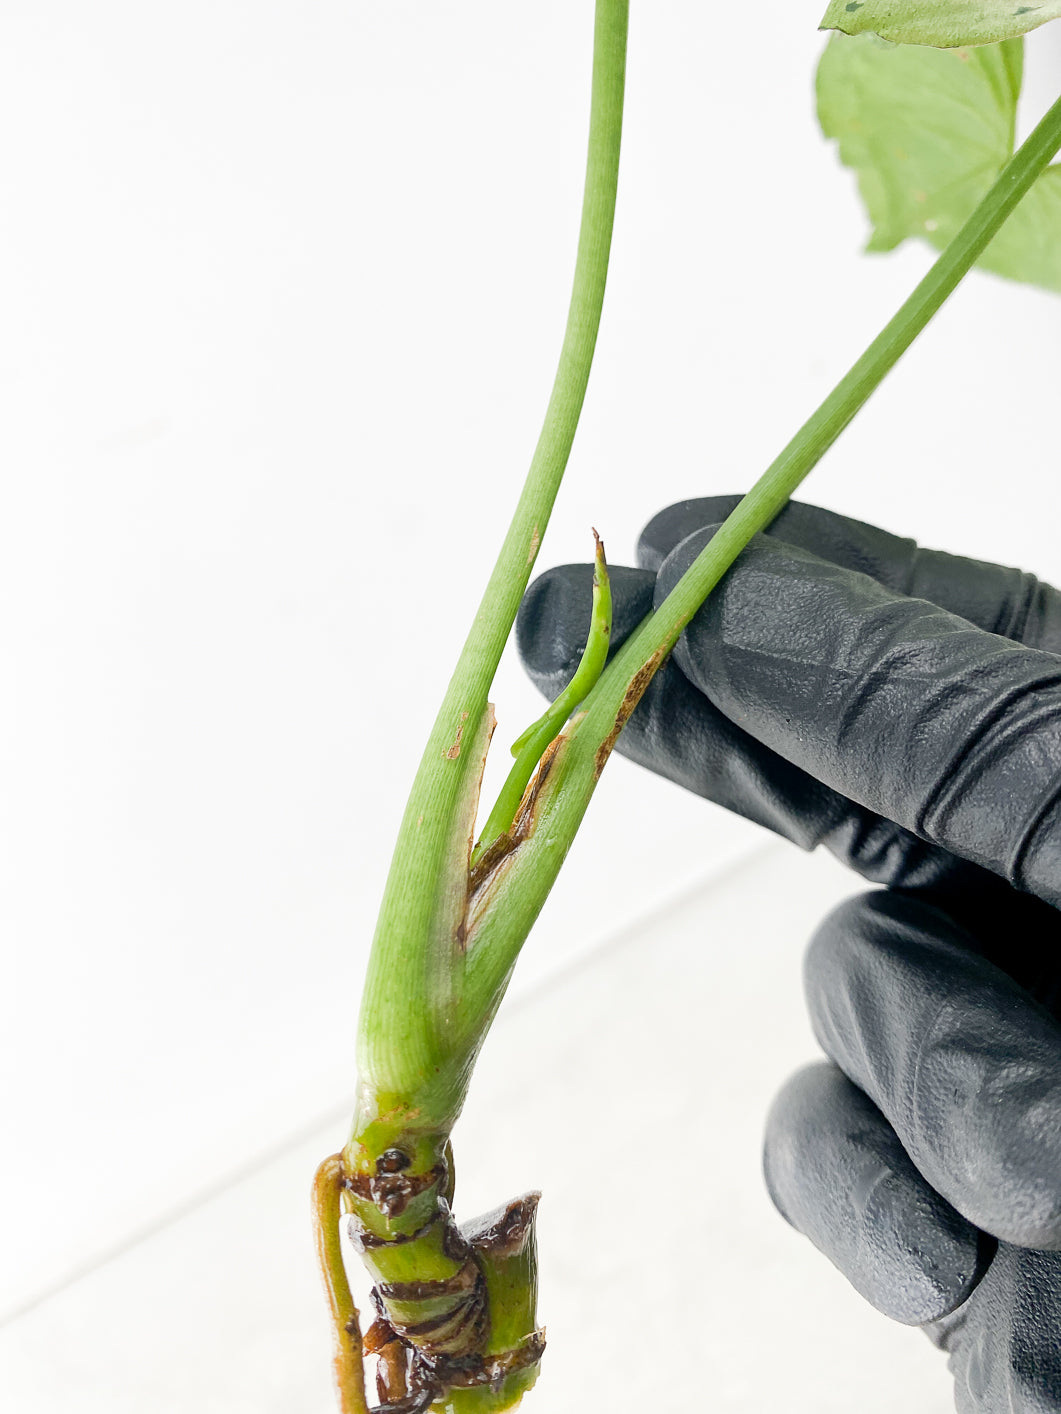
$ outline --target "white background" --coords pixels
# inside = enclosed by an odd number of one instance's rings
[[[316,1159],[343,1142],[360,980],[393,836],[419,751],[515,499],[550,387],[570,286],[583,171],[592,26],[590,0],[535,4],[192,0],[180,4],[0,5],[2,515],[3,693],[3,1165],[0,1171],[0,1379],[25,1411],[327,1408],[326,1340],[304,1233],[304,1191]],[[950,1406],[944,1366],[917,1336],[885,1327],[771,1213],[757,1186],[758,1133],[771,1090],[813,1049],[799,999],[798,956],[817,912],[854,883],[616,759],[523,961],[478,1085],[524,1097],[524,1128],[473,1097],[460,1176],[470,1211],[554,1178],[553,1229],[543,1207],[543,1310],[553,1344],[536,1408],[556,1412],[593,1398],[573,1312],[591,1311],[604,1340],[622,1318],[657,1322],[691,1284],[714,1292],[680,1342],[717,1410],[855,1408],[871,1397],[927,1414]],[[586,558],[594,523],[615,562],[629,561],[641,522],[675,498],[745,489],[892,312],[930,260],[916,247],[871,260],[853,183],[815,127],[812,86],[820,5],[765,0],[748,21],[718,20],[718,7],[656,0],[632,14],[625,137],[614,254],[597,360],[568,478],[538,564]],[[1057,299],[974,274],[812,477],[804,497],[941,547],[1061,576],[1057,536]],[[670,957],[706,1016],[668,1082],[684,1131],[722,1186],[672,1253],[636,1236],[645,1114],[631,1101],[676,1022],[646,1000],[657,957]],[[584,1159],[611,1134],[615,1208],[561,1163],[573,1104],[586,1119]],[[1057,89],[1061,28],[1031,38],[1023,131]],[[610,1408],[642,1407],[659,1358],[625,1333]],[[541,709],[516,664],[504,662],[496,690],[503,744]],[[614,1262],[577,1261],[570,1244],[606,1212]],[[578,977],[616,996],[595,1030]],[[724,1102],[706,1080],[713,1064],[726,1070]],[[627,1038],[606,1066],[608,1035]]]

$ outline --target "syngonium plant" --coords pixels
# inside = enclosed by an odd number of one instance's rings
[[[491,1414],[513,1406],[536,1379],[545,1339],[536,1322],[535,1194],[528,1194],[463,1227],[453,1219],[454,1171],[449,1135],[462,1107],[478,1053],[530,929],[560,869],[620,731],[693,614],[754,534],[764,529],[978,258],[1014,277],[1058,287],[1039,235],[1052,215],[1059,169],[1047,167],[1061,144],[1061,99],[1013,156],[1012,111],[1019,88],[1019,35],[1061,12],[1061,4],[1021,8],[988,0],[869,0],[830,4],[823,26],[924,45],[965,46],[992,41],[992,48],[954,53],[897,50],[877,38],[832,40],[818,77],[822,124],[855,168],[885,247],[908,235],[923,235],[944,250],[906,302],[754,485],[670,594],[607,662],[611,609],[606,562],[598,539],[585,653],[574,681],[515,745],[513,770],[477,836],[479,789],[495,722],[488,695],[566,467],[587,386],[605,290],[618,178],[629,0],[596,0],[589,150],[574,285],[558,369],[537,447],[514,516],[425,749],[401,825],[371,953],[358,1027],[358,1103],[348,1143],[319,1167],[315,1188],[319,1252],[333,1314],[336,1380],[343,1414],[366,1414],[364,1358],[378,1356],[376,1385],[383,1414]],[[922,105],[947,122],[949,85],[971,83],[994,114],[996,167],[963,186],[940,175],[939,122],[908,125],[901,138],[917,157],[907,181],[935,174],[940,216],[904,222],[895,215],[911,205],[894,162],[895,93],[909,93],[897,53],[911,54]],[[363,1337],[343,1266],[344,1236],[372,1276],[377,1318]],[[1001,256],[992,240],[1029,189],[1033,194],[1025,241],[1010,239]],[[944,145],[959,152],[967,135],[950,133]],[[885,132],[870,143],[865,126],[871,118]]]

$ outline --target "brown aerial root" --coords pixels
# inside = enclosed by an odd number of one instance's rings
[[[332,1317],[333,1347],[333,1371],[341,1414],[369,1414],[365,1391],[362,1337],[358,1312],[350,1290],[342,1260],[339,1226],[341,1214],[341,1194],[344,1178],[341,1155],[334,1154],[323,1161],[315,1175],[312,1198],[317,1254]]]

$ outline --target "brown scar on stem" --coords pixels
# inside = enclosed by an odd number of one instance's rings
[[[511,1258],[523,1252],[533,1232],[534,1219],[541,1196],[540,1192],[533,1191],[511,1201],[483,1218],[473,1227],[466,1228],[465,1232],[476,1251],[504,1258]]]
[[[544,751],[535,773],[525,790],[511,828],[492,842],[469,872],[467,904],[461,930],[461,942],[466,948],[468,937],[473,930],[476,918],[504,866],[531,835],[536,823],[542,789],[554,765],[557,755],[568,739],[561,733]]]
[[[474,788],[474,796],[471,800],[468,821],[467,851],[466,860],[470,861],[475,838],[474,825],[490,745],[496,725],[493,704],[486,703],[486,734]],[[454,934],[454,941],[458,954],[465,952],[467,947],[467,925],[468,905],[467,874],[465,874],[466,888],[463,912],[457,922]]]
[[[536,523],[533,527],[532,534],[527,561],[528,566],[533,565],[540,543],[540,534],[538,525]]]
[[[460,757],[461,744],[464,728],[464,724],[467,720],[468,716],[468,712],[461,712],[461,720],[458,726],[456,736],[452,745],[446,750],[445,755],[447,759],[454,760]]]
[[[669,655],[670,649],[662,646],[637,672],[627,689],[611,729],[595,753],[594,764],[595,779],[599,777],[621,731],[626,724],[655,674]]]
[[[399,1102],[382,1111],[378,1112],[378,1120],[383,1124],[392,1126],[403,1121],[410,1124],[421,1117],[421,1106],[407,1106]]]

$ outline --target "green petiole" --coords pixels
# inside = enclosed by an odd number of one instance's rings
[[[610,641],[612,610],[611,590],[603,544],[594,529],[595,552],[590,625],[585,647],[573,678],[541,717],[524,731],[510,749],[516,759],[470,858],[473,869],[485,853],[511,826],[535,769],[545,750],[556,737],[566,721],[592,689],[604,669]]]

